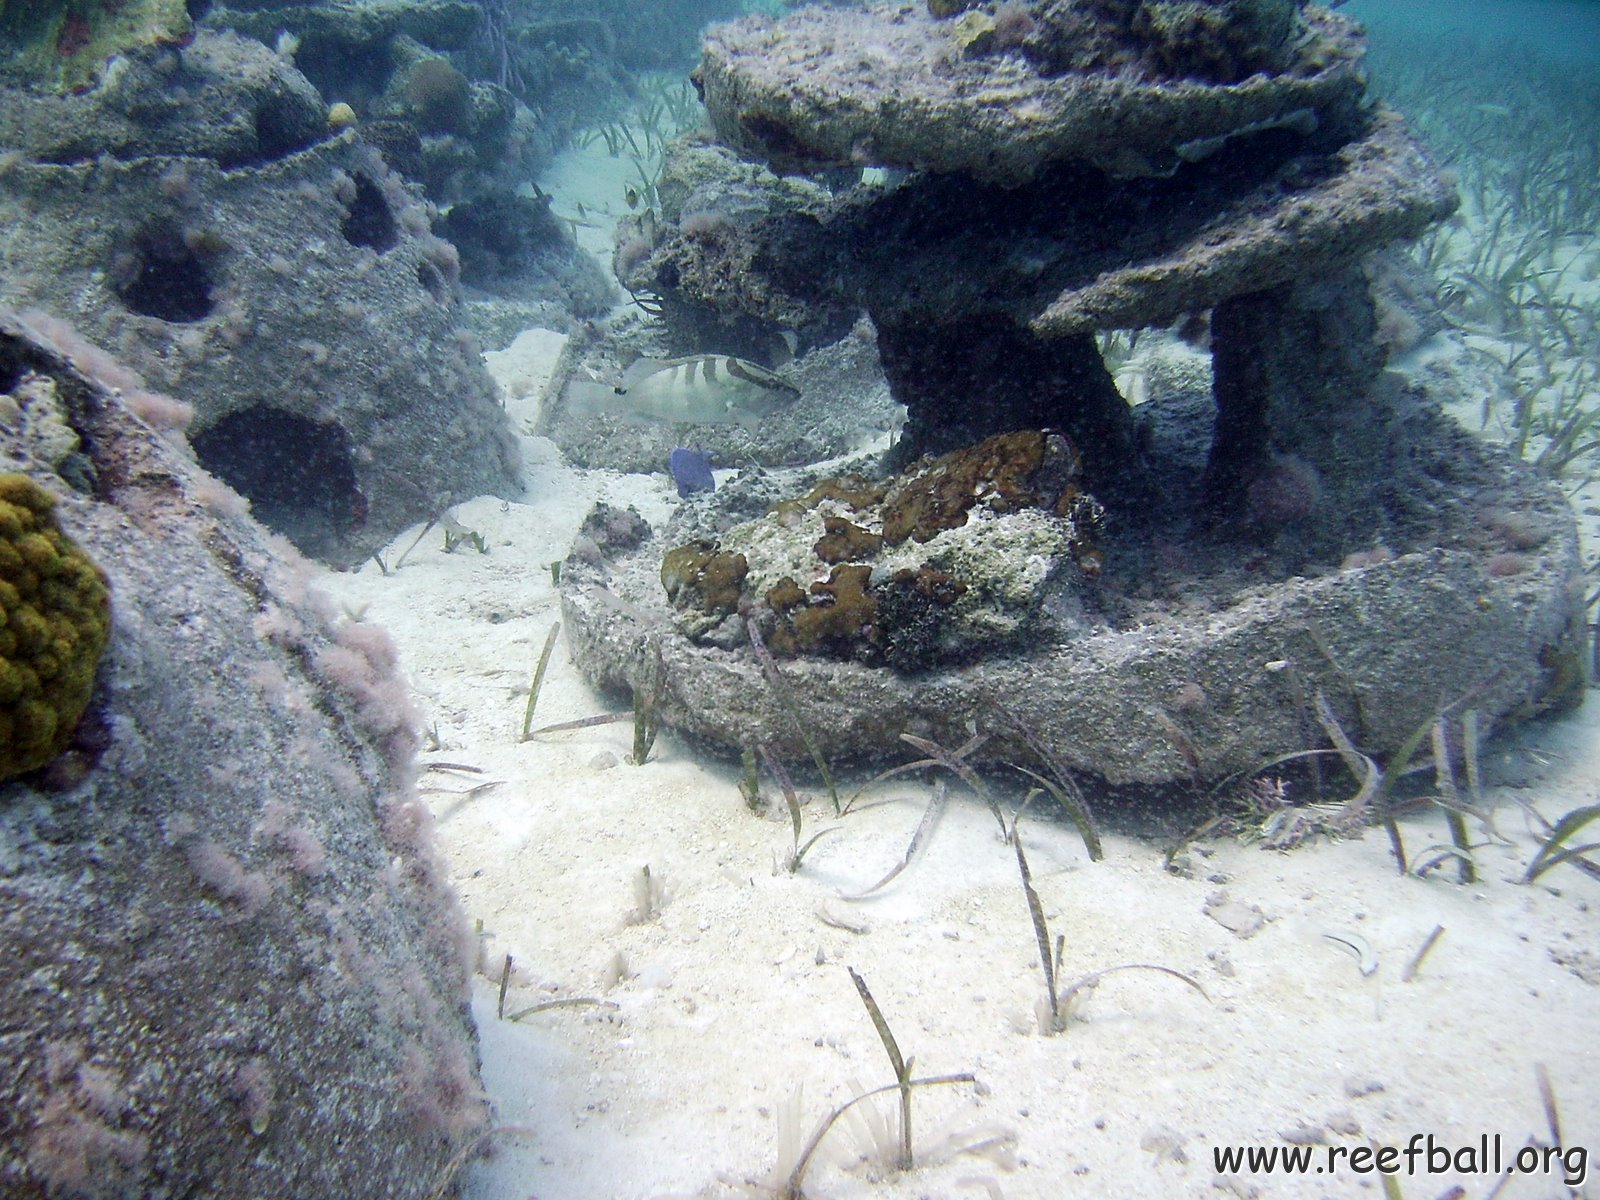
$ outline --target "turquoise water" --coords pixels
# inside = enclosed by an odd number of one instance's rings
[[[1351,0],[1342,10],[1367,22],[1378,40],[1391,30],[1464,34],[1525,47],[1550,58],[1570,62],[1600,63],[1600,5],[1576,0],[1521,0],[1515,3],[1480,0],[1474,3],[1460,3],[1453,0]]]

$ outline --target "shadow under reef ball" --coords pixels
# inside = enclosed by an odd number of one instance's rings
[[[366,503],[353,469],[349,439],[336,423],[312,421],[299,415],[261,405],[229,414],[190,438],[201,465],[250,500],[253,515],[269,528],[286,537],[308,556],[330,561],[338,561],[350,535],[365,521]]]

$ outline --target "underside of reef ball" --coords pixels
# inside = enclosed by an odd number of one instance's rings
[[[697,76],[715,134],[732,153],[810,180],[810,189],[771,185],[765,210],[743,189],[738,212],[680,211],[630,256],[630,285],[659,293],[664,314],[781,324],[798,311],[861,307],[872,318],[885,377],[909,418],[883,475],[832,481],[797,475],[751,516],[755,488],[692,502],[663,535],[620,553],[571,559],[561,581],[577,660],[595,680],[658,693],[662,719],[729,753],[757,743],[799,760],[809,739],[845,757],[883,757],[906,731],[962,745],[975,727],[992,735],[984,753],[1028,755],[1027,728],[1079,768],[1118,784],[1218,778],[1275,754],[1324,745],[1335,726],[1370,753],[1393,752],[1446,705],[1487,727],[1570,702],[1580,691],[1584,637],[1574,519],[1560,495],[1517,462],[1460,432],[1427,394],[1384,369],[1365,261],[1372,250],[1419,235],[1458,202],[1400,116],[1367,97],[1360,27],[1327,9],[1282,1],[1043,0],[1037,3],[816,6],[712,29]],[[1096,336],[1201,316],[1209,331],[1209,385],[1130,407],[1103,363]],[[1066,478],[968,479],[972,505],[930,537],[896,534],[895,499],[1030,445],[1073,468]],[[720,215],[740,229],[722,254],[704,232]]]

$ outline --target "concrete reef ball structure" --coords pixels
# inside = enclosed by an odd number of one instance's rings
[[[1100,15],[1117,5],[1043,5],[1033,31],[1013,52],[972,55],[960,27],[907,4],[850,11],[812,8],[777,23],[741,22],[712,32],[698,76],[714,130],[731,148],[787,171],[870,165],[911,173],[895,187],[851,189],[826,210],[790,217],[769,230],[769,261],[788,289],[840,294],[872,315],[891,388],[910,413],[901,459],[945,451],[1012,428],[1060,426],[1084,449],[1091,486],[1109,503],[1140,490],[1133,420],[1094,347],[1095,332],[1165,326],[1185,314],[1211,310],[1218,413],[1205,502],[1223,515],[1238,505],[1273,453],[1300,455],[1358,489],[1388,451],[1370,392],[1383,359],[1373,346],[1361,257],[1376,246],[1417,236],[1458,203],[1397,115],[1365,100],[1361,38],[1354,23],[1313,8],[1278,68],[1229,83],[1205,82],[1206,62],[1154,64],[1133,22]]]
[[[659,580],[630,592],[634,555],[660,572],[663,555],[697,538],[704,556],[758,554],[775,533],[733,514],[680,522],[661,544],[579,559],[563,580],[577,657],[597,680],[661,688],[663,719],[728,751],[760,738],[801,759],[791,704],[821,744],[860,758],[890,750],[904,730],[964,741],[969,720],[994,730],[993,752],[1019,752],[1001,726],[1029,725],[1081,767],[1116,783],[1219,777],[1267,755],[1323,742],[1319,695],[1366,750],[1391,751],[1430,713],[1453,701],[1485,723],[1528,714],[1574,696],[1583,641],[1574,522],[1559,496],[1516,463],[1462,435],[1421,391],[1386,369],[1364,263],[1375,249],[1412,238],[1454,211],[1458,200],[1399,116],[1367,96],[1360,27],[1322,8],[1278,0],[1191,4],[1098,0],[1042,0],[1029,5],[817,7],[713,28],[696,76],[717,138],[739,156],[828,183],[811,204],[786,199],[715,242],[699,209],[669,222],[629,281],[660,294],[667,312],[776,322],[799,305],[864,308],[876,328],[884,374],[909,415],[891,469],[1016,430],[1059,430],[1081,458],[1081,488],[1102,508],[1091,573],[1080,555],[1058,555],[1009,628],[1006,647],[977,652],[933,638],[925,662],[839,662],[844,636],[785,665],[789,698],[782,703],[735,631],[664,601]],[[1099,332],[1164,326],[1209,313],[1211,393],[1132,408],[1118,392],[1095,343]],[[930,541],[923,560],[896,559],[895,569],[947,572],[965,589],[984,585],[975,563]],[[758,592],[724,604],[726,618],[773,632],[773,599]],[[838,507],[817,518],[877,533],[869,514]],[[828,604],[848,566],[832,560],[831,588],[806,604]],[[1015,520],[991,503],[974,521]],[[884,168],[882,180],[854,182],[863,167]]]
[[[474,935],[446,878],[416,780],[417,718],[392,640],[374,624],[338,618],[312,586],[311,566],[256,522],[241,501],[70,360],[74,351],[0,306],[0,593],[6,598],[0,695],[0,985],[8,1030],[0,1042],[0,1195],[12,1200],[382,1196],[391,1200],[437,1197],[487,1120],[469,999]]]
[[[256,517],[313,556],[335,564],[356,564],[412,523],[468,496],[514,490],[520,465],[512,434],[466,323],[457,249],[433,232],[429,204],[354,127],[330,132],[326,101],[288,58],[249,38],[201,29],[187,45],[132,49],[97,88],[63,94],[0,80],[0,303],[71,325],[80,365],[107,358],[125,368],[106,384],[178,400],[194,410],[186,432],[201,464],[251,500]],[[156,423],[183,424],[160,401],[143,404]]]

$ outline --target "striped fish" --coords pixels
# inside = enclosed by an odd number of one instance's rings
[[[580,416],[607,413],[623,420],[702,424],[751,423],[774,414],[798,398],[800,390],[762,366],[733,356],[708,354],[667,360],[639,358],[625,371],[621,385],[613,386],[593,380],[572,379],[566,387],[567,411]]]

